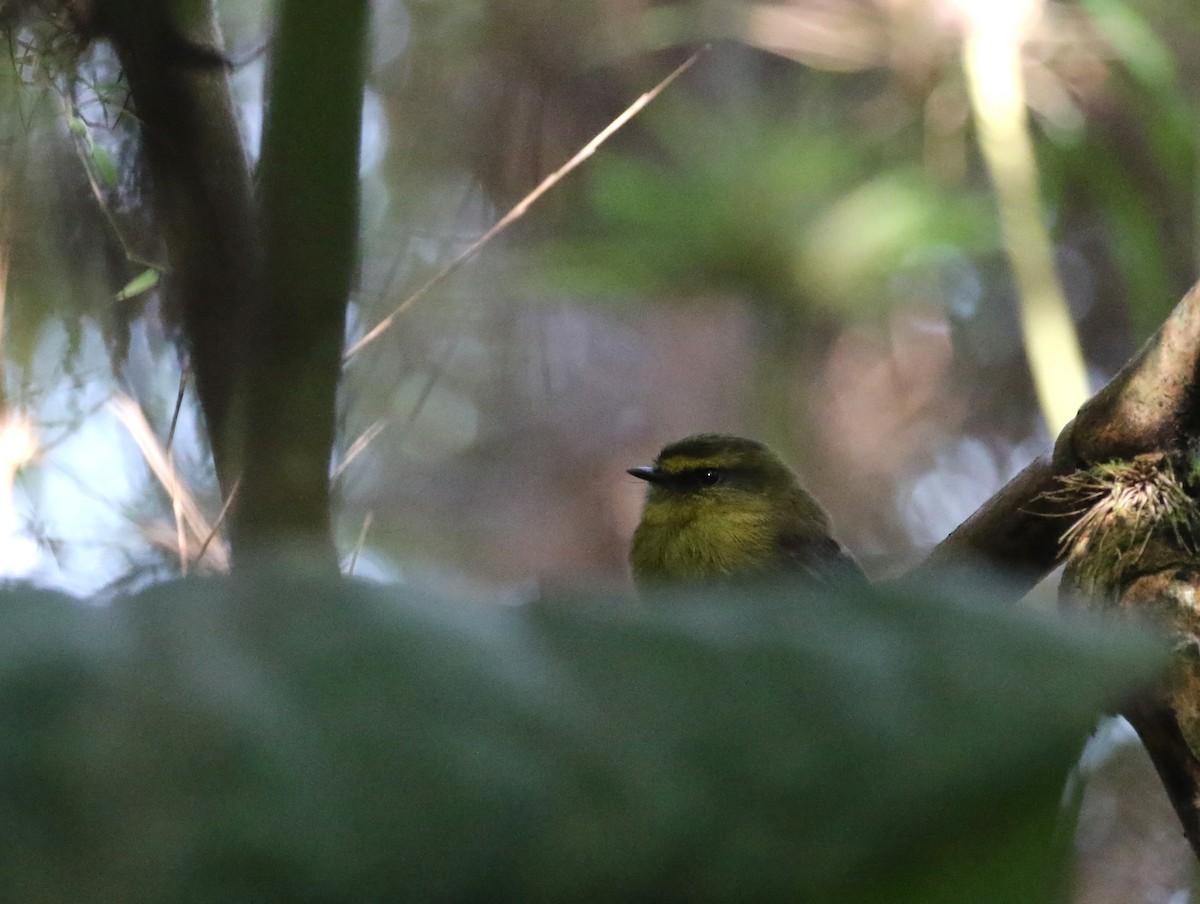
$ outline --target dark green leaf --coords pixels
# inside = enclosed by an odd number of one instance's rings
[[[1058,848],[1049,843],[1059,789],[1080,740],[1105,705],[1154,673],[1156,650],[1146,638],[1088,624],[1061,624],[1000,609],[870,589],[817,597],[788,588],[695,596],[638,606],[623,601],[487,608],[425,598],[411,591],[303,576],[294,569],[164,585],[101,609],[24,589],[0,595],[0,885],[40,900],[84,900],[101,888],[112,900],[611,900],[917,902],[1057,901]]]

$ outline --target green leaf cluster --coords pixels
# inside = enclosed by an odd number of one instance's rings
[[[1082,739],[1105,704],[1153,674],[1160,657],[1148,638],[1083,623],[1059,623],[939,596],[869,588],[822,595],[785,586],[689,596],[642,607],[618,600],[485,608],[428,598],[409,590],[306,575],[292,567],[165,584],[100,607],[20,586],[0,592],[0,882],[9,900],[249,901],[292,900],[532,901],[601,900],[920,902],[1058,901],[1062,850],[1049,843],[1063,779]]]
[[[591,208],[572,233],[553,246],[545,259],[549,281],[592,294],[649,292],[666,294],[731,292],[774,307],[850,311],[886,307],[886,281],[907,258],[939,243],[974,251],[994,245],[994,214],[981,193],[949,189],[932,181],[907,157],[881,162],[877,148],[863,142],[844,125],[769,121],[761,111],[721,115],[679,105],[650,124],[661,153],[636,157],[611,154],[597,161],[590,191]]]

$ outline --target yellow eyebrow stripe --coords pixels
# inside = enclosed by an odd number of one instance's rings
[[[692,457],[674,456],[658,464],[657,469],[665,473],[674,474],[704,468],[725,468],[732,467],[740,463],[742,456],[734,454],[725,454],[700,458]]]

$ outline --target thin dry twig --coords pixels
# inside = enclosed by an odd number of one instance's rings
[[[355,570],[358,559],[361,552],[365,545],[366,536],[373,521],[373,511],[368,511],[364,519],[358,538],[347,567],[346,576],[352,576]]]
[[[389,418],[380,418],[373,423],[365,430],[351,443],[342,459],[335,468],[332,475],[332,480],[337,480],[345,470],[370,444],[389,424]]]
[[[229,495],[223,504],[208,535],[204,537],[195,557],[197,562],[202,560],[211,543],[216,536],[226,517],[237,494],[241,480],[240,475],[234,482]]]
[[[187,575],[189,556],[187,545],[187,538],[180,495],[171,493],[172,513],[175,526],[175,530],[177,553],[181,572],[183,576]],[[167,460],[170,471],[170,480],[172,485],[179,485],[176,470],[174,457],[167,452]]]
[[[172,451],[175,434],[181,410],[185,392],[187,371],[181,372],[177,396],[164,448],[171,470],[171,477],[173,482],[177,483],[175,461]],[[172,510],[175,523],[177,549],[182,574],[186,577],[189,561],[186,533],[181,513],[181,508],[178,497],[172,495]]]
[[[651,89],[643,94],[563,165],[548,176],[495,224],[446,266],[435,274],[405,300],[390,314],[344,352],[343,361],[347,361],[389,329],[400,315],[454,273],[500,233],[525,214],[533,204],[594,153],[609,138],[627,123],[693,65],[711,48],[706,44]]]
[[[130,433],[147,464],[179,510],[179,515],[189,531],[197,539],[206,537],[212,530],[190,491],[176,476],[171,458],[158,441],[138,404],[128,396],[117,393],[108,403],[110,408]],[[213,565],[223,571],[229,568],[228,552],[221,546],[213,547]],[[187,557],[186,549],[181,549],[181,564]]]
[[[173,444],[185,394],[188,376],[188,371],[186,368],[181,370],[178,390],[165,444],[166,451],[170,453],[173,448]]]

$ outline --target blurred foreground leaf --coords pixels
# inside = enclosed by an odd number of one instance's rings
[[[1064,773],[1102,706],[1153,674],[1159,659],[1146,637],[1033,619],[1011,611],[863,588],[846,597],[798,597],[792,589],[664,601],[644,608],[618,601],[487,609],[426,598],[408,590],[304,577],[291,570],[165,584],[102,609],[31,589],[0,590],[0,885],[9,901],[487,900],[993,902],[1057,900],[1061,850],[1049,843]]]

